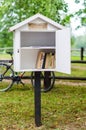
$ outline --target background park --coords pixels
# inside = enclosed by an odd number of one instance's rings
[[[15,84],[9,91],[5,92],[0,92],[0,129],[3,130],[38,130],[36,129],[45,130],[85,130],[86,128],[86,79],[84,81],[82,77],[86,78],[86,67],[86,63],[73,63],[72,61],[71,66],[71,74],[69,75],[55,72],[55,76],[58,77],[74,77],[76,78],[81,76],[82,80],[77,79],[77,80],[72,79],[72,80],[68,79],[56,78],[54,85],[52,90],[46,93],[41,92],[41,98],[42,124],[43,124],[41,127],[37,128],[34,123],[34,89],[33,87],[30,79],[25,80],[25,86],[22,86],[22,84]],[[13,49],[13,33],[8,31],[10,27],[24,20],[37,13],[40,13],[59,23],[63,25],[71,28],[71,61],[77,60],[80,61],[85,62],[86,60],[86,2],[85,0],[79,1],[81,0],[73,0],[74,5],[78,9],[74,9],[72,12],[70,9],[70,5],[73,6],[71,0],[70,1],[66,0],[34,0],[0,0],[0,59],[10,59],[10,56],[5,52],[9,50],[12,51]],[[32,74],[30,73],[26,73],[26,76],[30,76]],[[83,48],[83,52],[81,52],[81,48]],[[83,53],[82,55],[80,54]],[[7,84],[2,84],[5,85]]]

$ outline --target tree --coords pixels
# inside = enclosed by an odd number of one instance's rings
[[[80,47],[86,48],[86,35],[82,36],[78,36],[76,39],[76,42],[75,47],[78,48],[82,48]]]
[[[77,17],[80,21],[79,25],[77,25],[76,29],[79,29],[83,27],[86,27],[86,0],[81,0],[83,1],[79,0],[75,0],[76,5],[77,4],[78,4],[82,3],[80,4],[84,7],[80,9],[71,16],[74,17],[77,19]],[[77,36],[75,39],[75,47],[77,48],[81,48],[82,47],[86,48],[86,34],[85,32],[83,36],[81,35],[82,36]]]
[[[75,14],[75,16],[80,18],[81,22],[81,26],[78,27],[85,26],[86,26],[86,0],[81,0],[83,1],[77,0],[75,0],[75,3],[80,4],[78,3],[82,2],[83,8],[78,10],[79,11],[75,12],[74,16]]]
[[[0,44],[4,45],[4,41],[6,43],[5,46],[12,46],[12,33],[8,33],[9,26],[10,27],[14,25],[19,22],[20,22],[33,15],[39,12],[40,13],[56,21],[57,22],[61,23],[64,18],[63,19],[62,14],[65,14],[67,11],[67,4],[63,1],[65,0],[52,0],[54,1],[50,0],[2,0],[1,4],[0,5],[0,29],[1,27],[0,31],[1,35],[0,36],[1,37],[4,39],[0,41]],[[63,23],[64,25],[64,22]]]

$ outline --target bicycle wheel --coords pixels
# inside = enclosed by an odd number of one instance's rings
[[[50,71],[52,72],[49,71],[45,71],[47,72],[41,72],[41,92],[46,92],[50,91],[53,87],[55,82],[55,77],[54,72]],[[31,75],[31,82],[34,88],[35,86],[34,82],[35,83],[34,77],[35,79],[34,74],[35,76],[35,72],[32,72]]]
[[[13,81],[14,80],[12,80],[14,75],[14,71],[11,69],[9,65],[2,63],[0,65],[0,91],[3,92],[8,90],[12,87]]]

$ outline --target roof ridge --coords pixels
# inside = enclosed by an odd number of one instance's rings
[[[39,13],[36,14],[30,17],[19,23],[18,23],[15,25],[11,27],[10,27],[9,31],[13,31],[17,29],[18,28],[19,28],[25,24],[26,24],[32,21],[37,18],[40,18],[47,22],[60,29],[63,29],[65,27],[63,26],[51,19]]]

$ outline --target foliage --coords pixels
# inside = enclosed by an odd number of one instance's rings
[[[52,0],[54,1],[50,0],[2,0],[1,4],[0,5],[0,40],[1,38],[0,43],[1,48],[3,46],[12,46],[12,37],[13,39],[12,33],[9,33],[8,31],[9,27],[13,26],[14,25],[19,22],[20,22],[33,15],[39,12],[40,13],[56,21],[57,22],[61,23],[61,21],[65,18],[60,15],[63,14],[67,12],[67,6],[65,2],[63,1],[65,0]],[[67,21],[68,23],[68,20]]]
[[[86,35],[82,35],[84,36],[80,36],[76,37],[75,46],[77,48],[81,48],[82,47],[86,48]]]
[[[79,11],[75,12],[75,14],[78,18],[79,16],[81,20],[81,25],[84,26],[86,26],[86,0],[81,0],[83,1],[77,0],[74,1],[78,4],[81,2],[82,2],[83,8],[78,10]]]
[[[75,3],[78,4],[81,2],[83,6],[83,8],[78,10],[78,11],[73,14],[67,14],[68,9],[68,5],[63,1],[65,0],[44,0],[46,1],[42,0],[16,0],[1,0],[0,3],[0,47],[14,46],[13,45],[13,41],[12,43],[13,37],[12,33],[8,32],[9,27],[10,27],[18,23],[35,14],[39,12],[48,17],[64,25],[69,25],[69,24],[71,17],[79,17],[81,20],[81,25],[77,25],[77,29],[81,26],[86,26],[86,0],[81,0],[83,1],[77,0],[75,0]],[[74,43],[74,36],[72,39],[72,46]]]

